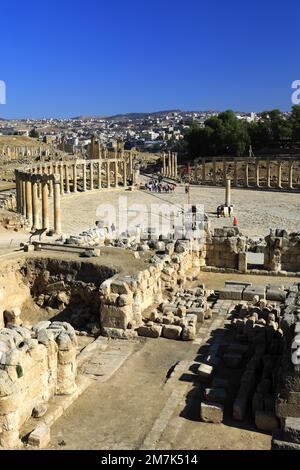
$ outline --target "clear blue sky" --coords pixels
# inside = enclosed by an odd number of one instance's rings
[[[255,111],[277,107],[287,111],[291,106],[291,82],[300,78],[300,58],[299,35],[300,2],[287,0],[283,2],[250,0],[205,1],[199,0],[38,0],[1,1],[0,10],[0,80],[5,80],[7,87],[7,105],[0,105],[0,117],[64,117],[80,115],[110,114],[137,111],[151,111],[175,108],[188,109],[228,109]]]

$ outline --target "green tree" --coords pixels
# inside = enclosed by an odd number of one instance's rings
[[[29,135],[32,138],[39,138],[39,134],[36,128],[34,128],[30,130]]]

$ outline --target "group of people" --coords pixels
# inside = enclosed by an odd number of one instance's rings
[[[230,206],[221,205],[217,207],[217,216],[218,218],[222,217],[226,217],[228,215],[231,219],[231,216],[233,211],[233,207],[232,205]],[[233,219],[233,226],[237,226],[238,225],[238,221],[237,216],[234,216]],[[226,213],[227,211],[227,214]]]
[[[145,189],[150,191],[153,192],[157,192],[161,193],[162,192],[167,193],[174,192],[176,187],[176,185],[175,184],[160,182],[157,180],[151,180],[151,181],[145,184]]]

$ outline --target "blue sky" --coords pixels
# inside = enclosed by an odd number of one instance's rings
[[[299,35],[300,2],[286,0],[285,2],[257,1],[147,0],[51,0],[45,2],[33,0],[2,2],[0,9],[0,79],[7,83],[7,105],[0,105],[0,117],[70,117],[78,115],[105,115],[135,111],[139,112],[178,108],[200,110],[208,109],[258,111],[277,107],[287,111],[291,106],[291,82],[300,78],[300,58]]]

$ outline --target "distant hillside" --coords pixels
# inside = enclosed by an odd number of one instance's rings
[[[104,119],[109,120],[126,120],[130,119],[132,120],[145,118],[149,116],[158,117],[160,117],[173,112],[181,112],[181,110],[179,109],[174,109],[172,110],[166,110],[153,112],[149,113],[143,112],[142,113],[138,112],[133,112],[124,114],[120,114],[109,116],[97,116],[99,115],[91,116],[79,116],[71,118],[71,119],[76,120]]]

